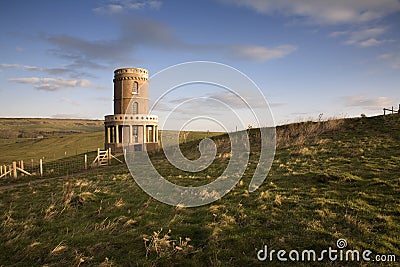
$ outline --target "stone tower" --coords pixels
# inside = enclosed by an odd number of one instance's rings
[[[114,115],[105,115],[105,149],[111,148],[113,153],[119,153],[123,152],[123,146],[133,146],[135,150],[145,150],[149,151],[158,149],[158,117],[154,115],[149,115],[148,98],[148,92],[149,88],[148,81],[148,70],[141,68],[122,68],[114,71]]]

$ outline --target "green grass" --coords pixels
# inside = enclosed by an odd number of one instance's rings
[[[0,156],[0,164],[9,164],[13,161],[17,161],[22,160],[29,163],[33,159],[36,163],[41,157],[48,161],[58,160],[63,158],[97,150],[104,147],[104,130],[103,121],[97,120],[80,120],[58,119],[38,119],[32,118],[22,119],[0,118],[0,146],[3,152]],[[206,137],[210,137],[222,134],[213,132],[186,132],[180,134],[180,142],[188,142]],[[162,134],[164,145],[168,145],[171,141],[174,131],[160,131],[160,137]]]
[[[93,132],[91,133],[81,133],[62,135],[58,135],[42,138],[27,138],[5,139],[0,139],[0,145],[6,153],[2,153],[0,159],[0,163],[5,164],[13,161],[24,160],[27,164],[33,159],[37,162],[41,157],[48,161],[51,160],[55,160],[69,156],[85,153],[89,151],[93,151],[104,147],[104,132]]]
[[[57,119],[35,118],[0,118],[0,138],[14,138],[23,137],[34,138],[40,136],[50,136],[60,134],[68,134],[75,133],[103,131],[103,121],[99,120],[90,120],[68,119]]]
[[[55,179],[0,191],[0,239],[0,264],[7,266],[79,266],[226,266],[279,265],[277,261],[269,262],[259,262],[255,253],[265,245],[274,250],[309,249],[321,250],[336,247],[337,238],[346,238],[349,249],[370,250],[375,253],[395,254],[400,261],[400,138],[400,116],[379,116],[370,118],[360,118],[314,123],[309,122],[278,127],[278,147],[271,171],[263,185],[253,193],[248,193],[248,186],[260,152],[257,128],[250,131],[252,150],[248,167],[242,180],[223,198],[211,204],[195,208],[172,207],[152,199],[137,186],[123,165],[62,179]],[[154,154],[153,159],[162,174],[177,184],[202,184],[205,180],[215,178],[228,162],[228,157],[218,157],[209,170],[196,174],[187,173],[172,169],[162,154]],[[224,136],[214,137],[219,147],[218,153],[224,155],[230,151]],[[194,155],[197,141],[192,141],[182,145],[185,154]],[[361,264],[325,261],[324,266],[357,266]],[[363,262],[364,266],[375,266],[380,264]],[[309,266],[308,262],[299,262],[299,266]],[[395,266],[395,263],[386,263],[381,266]]]
[[[54,160],[95,150],[104,147],[104,130],[103,121],[97,120],[50,119],[22,118],[0,118],[0,145],[3,152],[0,157],[0,164],[8,164],[14,161],[24,160],[26,163],[32,160],[37,161],[41,158],[47,160]]]

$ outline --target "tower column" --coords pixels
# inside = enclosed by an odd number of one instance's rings
[[[111,133],[110,127],[106,127],[107,130],[106,135],[108,145],[110,142],[111,144],[111,138],[110,140],[111,136],[110,137]]]
[[[115,126],[116,130],[116,143],[120,143],[119,136],[119,125],[118,124]]]
[[[147,128],[146,130],[147,127],[145,123],[143,126],[143,143],[147,143]]]
[[[129,125],[129,142],[131,145],[132,141],[133,130],[132,127],[133,129],[132,125]]]
[[[108,144],[108,128],[106,125],[104,128],[104,140],[105,144]]]

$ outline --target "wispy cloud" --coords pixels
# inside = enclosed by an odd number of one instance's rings
[[[336,0],[317,0],[315,1],[305,0],[226,0],[219,0],[228,4],[246,7],[254,10],[259,13],[270,15],[279,14],[285,16],[293,16],[304,19],[306,23],[321,24],[329,24],[334,25],[340,24],[363,23],[369,22],[375,20],[380,19],[390,14],[400,11],[400,2],[397,0]]]
[[[88,76],[88,75],[84,73],[80,73],[76,71],[72,68],[44,68],[36,66],[25,65],[21,64],[14,64],[0,63],[0,67],[2,68],[6,68],[21,69],[26,71],[30,71],[44,73],[52,75],[70,75],[71,77]]]
[[[147,8],[152,9],[158,9],[161,7],[162,3],[161,1],[151,0],[144,1],[130,0],[109,0],[104,2],[100,5],[100,6],[93,9],[94,12],[98,13],[102,13],[113,14],[120,13],[124,11],[133,10],[138,10]]]
[[[25,78],[11,78],[7,80],[10,82],[26,84],[34,84],[34,88],[38,90],[51,91],[58,91],[66,88],[77,87],[82,87],[100,89],[104,88],[101,86],[95,85],[91,83],[87,80],[61,79],[63,78],[46,78],[30,77]]]
[[[388,39],[376,39],[386,33],[388,28],[380,26],[381,27],[373,27],[365,28],[357,30],[349,31],[338,31],[330,33],[329,36],[335,38],[342,37],[346,38],[343,44],[349,45],[353,45],[359,47],[364,47],[379,46],[385,43],[393,41]]]
[[[394,69],[400,69],[400,52],[394,52],[390,53],[385,53],[378,56],[378,59],[388,63],[390,67],[391,67]]]
[[[124,64],[134,61],[133,55],[138,47],[144,46],[162,49],[188,49],[192,46],[183,42],[177,37],[172,29],[162,23],[144,18],[132,18],[124,16],[120,18],[120,34],[117,38],[110,40],[89,40],[67,35],[50,35],[41,37],[55,47],[49,51],[57,56],[72,62],[70,66],[76,68],[104,69],[109,65]]]
[[[233,58],[254,61],[265,61],[285,57],[297,49],[294,45],[288,44],[272,47],[255,45],[215,44],[205,44],[199,45],[186,42],[180,39],[175,33],[173,29],[162,23],[144,18],[132,18],[123,16],[120,21],[121,25],[121,34],[116,38],[112,40],[88,40],[66,35],[56,35],[46,36],[43,38],[56,47],[50,51],[55,55],[71,61],[70,67],[76,69],[88,68],[93,69],[104,68],[108,65],[114,66],[132,62],[134,59],[134,52],[141,47],[150,47],[163,50],[188,51],[199,53],[203,52],[224,54],[229,57]]]
[[[355,95],[351,96],[348,96],[342,97],[342,101],[344,102],[346,106],[353,107],[360,107],[372,110],[379,110],[387,106],[389,106],[393,105],[394,101],[394,99],[386,97],[368,97],[361,95]]]
[[[249,109],[266,108],[266,100],[262,98],[260,94],[253,94],[249,92],[247,95],[237,95],[229,91],[209,93],[201,97],[178,97],[157,103],[156,110],[171,110],[178,105],[187,102],[192,105],[192,109],[197,111],[200,110],[207,110],[207,112],[216,109],[225,108],[229,107],[235,110],[240,109]],[[272,106],[276,107],[286,105],[285,103],[269,103],[272,108]],[[216,107],[216,100],[218,104]]]
[[[368,39],[359,43],[358,45],[362,47],[378,46],[383,44],[389,41],[387,40],[378,40],[374,38],[369,38],[371,39]]]
[[[259,46],[249,45],[236,45],[231,47],[232,56],[239,59],[243,59],[257,61],[266,61],[274,59],[282,58],[297,50],[297,47],[293,45],[282,45],[274,47]]]

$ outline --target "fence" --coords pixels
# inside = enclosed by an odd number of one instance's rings
[[[392,106],[391,109],[383,108],[384,114],[385,115],[386,115],[386,111],[391,112],[391,114],[397,113],[400,114],[400,105],[399,103],[399,107],[397,111],[393,109],[395,108]]]
[[[16,178],[19,176],[27,176],[50,177],[60,176],[79,172],[93,168],[96,168],[102,166],[111,165],[117,163],[121,163],[123,162],[110,153],[112,151],[101,151],[99,148],[98,151],[91,152],[75,156],[72,156],[52,161],[46,161],[43,159],[35,160],[31,159],[31,161],[25,162],[21,160],[12,162],[12,164],[4,164],[0,165],[0,178],[9,177]]]

